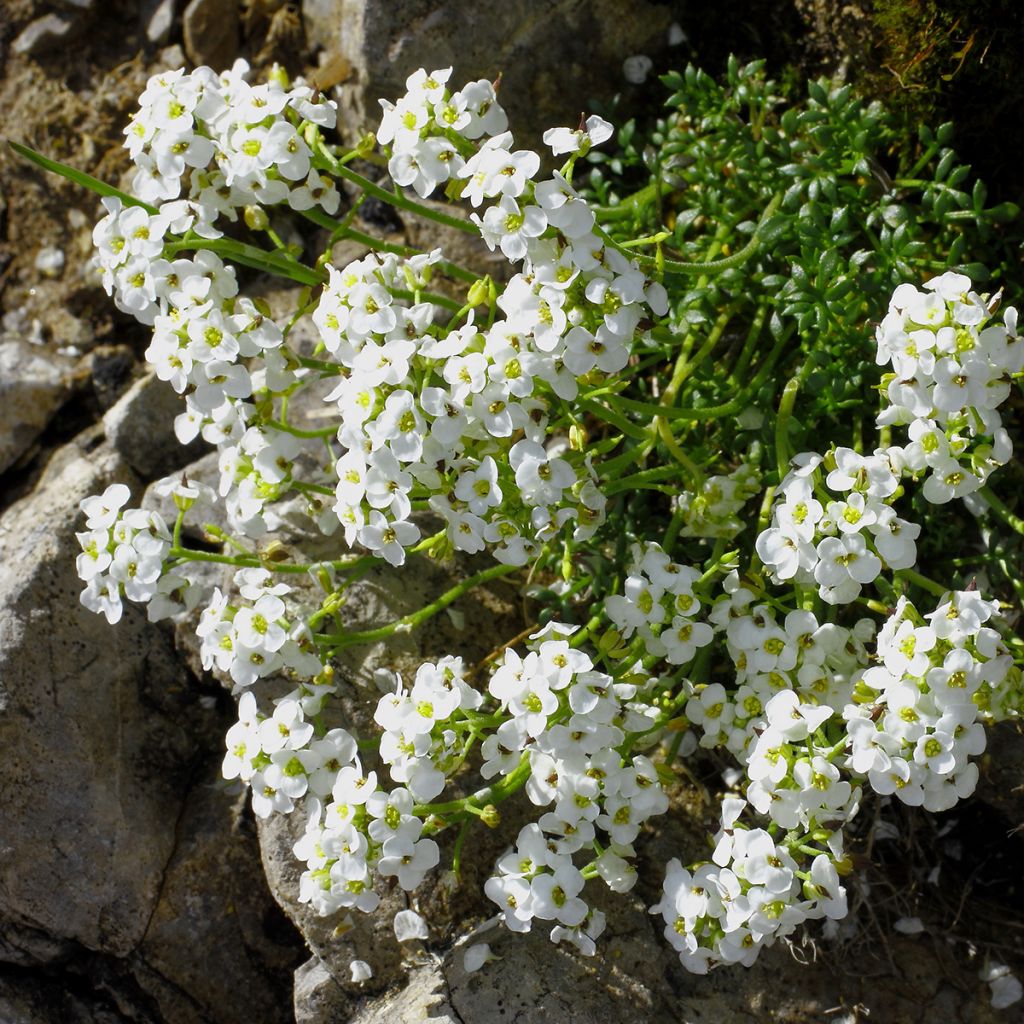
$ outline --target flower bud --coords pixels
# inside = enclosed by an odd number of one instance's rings
[[[289,556],[284,544],[280,541],[274,540],[259,554],[262,561],[278,562],[288,560]]]
[[[481,810],[480,819],[487,827],[492,829],[497,827],[501,821],[501,816],[496,806],[492,804],[488,804]]]
[[[257,231],[262,231],[267,229],[269,225],[269,219],[265,211],[260,205],[250,204],[244,208],[243,215],[246,226],[252,230]]]
[[[471,307],[482,305],[488,302],[490,290],[488,286],[490,282],[490,278],[485,276],[484,278],[476,279],[470,287],[467,295],[466,304]]]
[[[290,85],[289,77],[286,70],[280,65],[275,62],[271,68],[267,75],[268,83],[276,83],[280,85],[282,89],[288,89]]]
[[[372,153],[376,146],[376,138],[373,132],[368,132],[361,137],[355,148],[356,154],[360,157],[364,157]]]

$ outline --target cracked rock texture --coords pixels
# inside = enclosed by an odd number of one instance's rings
[[[4,472],[25,454],[67,397],[69,390],[69,374],[62,360],[55,361],[53,356],[36,346],[21,340],[0,341],[0,473]]]
[[[169,631],[148,623],[142,611],[129,605],[117,628],[82,608],[74,564],[80,500],[119,480],[141,492],[138,480],[97,428],[56,452],[32,493],[6,510],[0,519],[0,738],[5,759],[0,781],[0,1021],[15,1023],[134,1020],[173,1024],[286,1021],[291,972],[299,961],[294,933],[268,896],[249,817],[218,778],[224,721],[175,653]],[[88,978],[108,993],[101,999],[84,980]]]
[[[308,39],[332,57],[344,58],[353,73],[340,89],[342,118],[354,132],[376,126],[380,116],[378,97],[396,98],[405,92],[405,80],[411,72],[424,65],[428,70],[454,66],[453,82],[502,77],[501,101],[506,107],[519,142],[539,147],[541,134],[547,127],[576,124],[582,106],[590,97],[611,95],[625,87],[622,70],[623,59],[636,54],[654,54],[666,47],[672,15],[669,6],[641,0],[523,0],[515,4],[479,3],[463,0],[304,0],[302,7]]]

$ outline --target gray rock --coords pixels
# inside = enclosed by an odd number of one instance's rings
[[[144,0],[140,8],[140,22],[148,42],[157,46],[161,46],[167,42],[174,24],[176,9],[176,0]]]
[[[75,565],[80,500],[116,479],[135,482],[112,447],[95,445],[96,431],[55,453],[34,493],[9,508],[0,520],[0,748],[4,750],[4,770],[0,778],[0,818],[5,822],[0,847],[0,920],[7,944],[20,944],[26,955],[48,953],[45,945],[22,942],[24,936],[43,932],[57,951],[62,941],[123,956],[137,948],[156,904],[175,839],[175,826],[200,738],[190,720],[196,701],[165,632],[149,624],[137,606],[126,607],[123,621],[116,628],[81,607]]]
[[[404,988],[361,1006],[350,1019],[350,1024],[402,1024],[428,1021],[432,1024],[467,1024],[455,1013],[446,996],[447,984],[443,973],[437,963],[418,967],[410,972],[408,982]],[[571,1015],[561,1019],[575,1022],[577,1018]],[[492,1007],[490,1019],[495,1019]]]
[[[501,102],[506,105],[520,144],[539,147],[541,131],[553,126],[574,124],[592,96],[609,97],[622,87],[622,60],[634,54],[653,54],[666,45],[668,25],[672,21],[670,6],[641,0],[526,0],[513,4],[482,4],[461,0],[394,0],[385,4],[368,0],[303,0],[302,9],[309,42],[350,63],[354,73],[340,88],[342,118],[353,132],[380,121],[379,97],[395,99],[404,92],[406,76],[421,66],[431,69],[454,66],[453,82],[502,76]]]
[[[125,1019],[109,998],[102,994],[83,992],[81,984],[75,987],[79,990],[74,992],[64,985],[55,983],[53,978],[0,968],[0,1021],[4,1024],[123,1024]],[[151,1024],[147,1018],[136,1018],[140,1024]]]
[[[184,410],[183,399],[166,383],[150,373],[135,382],[104,416],[103,423],[110,443],[133,471],[146,480],[169,474],[202,456],[208,445],[198,439],[187,446],[181,446],[173,432],[174,417]]]
[[[13,52],[25,55],[36,56],[46,52],[68,41],[80,27],[75,18],[68,14],[52,13],[34,20],[21,32],[11,45]]]
[[[294,980],[294,1024],[341,1024],[347,1016],[348,1000],[320,958],[314,956],[295,971]]]
[[[22,341],[0,342],[0,474],[15,463],[32,445],[70,393],[70,377],[64,360],[49,351]]]
[[[287,995],[295,965],[304,955],[299,937],[282,919],[279,940],[269,934],[265,924],[269,917],[280,917],[267,888],[250,819],[244,812],[241,795],[220,778],[220,732],[224,725],[210,716],[209,747],[213,752],[197,776],[177,825],[178,842],[164,873],[163,885],[139,951],[136,977],[155,998],[167,1023],[199,1017],[223,1024],[286,1024],[290,1019]]]
[[[239,17],[238,6],[235,0],[191,0],[183,13],[183,30],[185,51],[190,61],[196,65],[208,65],[218,72],[228,68],[238,55],[239,39]]]

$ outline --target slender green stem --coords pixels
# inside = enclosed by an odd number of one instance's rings
[[[692,360],[682,358],[677,362],[672,379],[663,392],[661,403],[666,406],[673,405],[683,384],[705,360],[720,340],[732,317],[734,311],[731,305],[719,316],[708,335],[706,340]]]
[[[682,466],[690,480],[692,487],[695,491],[700,491],[704,484],[704,476],[701,470],[686,454],[673,436],[669,423],[663,417],[657,417],[655,421],[657,423],[659,436],[672,456]]]
[[[935,581],[912,569],[902,569],[895,572],[895,576],[915,585],[937,597],[944,597],[950,592],[950,588]]]
[[[1017,533],[1024,536],[1024,520],[1012,512],[1008,507],[989,487],[984,486],[977,493],[999,519]]]
[[[350,227],[346,220],[339,221],[315,209],[302,212],[302,216],[319,226],[338,233],[336,240],[347,239],[375,251],[386,252],[405,257],[423,255],[423,250],[410,246],[392,243]],[[446,260],[441,260],[434,264],[441,273],[449,277],[471,283],[481,279],[480,275],[456,263]]]
[[[326,427],[313,430],[303,430],[292,426],[284,422],[275,420],[267,421],[267,426],[282,432],[287,433],[300,438],[311,438],[333,437],[337,432],[337,426]]]
[[[629,411],[652,416],[663,415],[666,419],[699,422],[716,419],[742,411],[751,396],[757,393],[768,378],[792,333],[791,328],[781,333],[773,348],[750,385],[733,399],[717,406],[709,406],[701,408],[668,408],[655,404],[639,402],[619,396],[615,400],[617,405]],[[592,393],[583,398],[594,397]]]
[[[334,634],[318,634],[315,639],[336,649],[375,642],[400,632],[409,632],[437,614],[474,588],[518,570],[519,566],[499,564],[470,576],[424,607],[389,624],[372,630]]]
[[[601,227],[596,227],[596,232],[605,243],[637,263],[640,267],[653,273],[670,273],[685,274],[698,273],[711,275],[720,273],[740,266],[758,250],[764,226],[777,210],[782,200],[782,193],[776,193],[766,207],[750,240],[745,246],[732,255],[723,259],[705,263],[670,260],[666,259],[660,263],[653,258],[634,253],[613,239]]]
[[[621,200],[615,206],[601,207],[596,207],[594,211],[598,222],[623,219],[636,214],[656,197],[658,182],[653,182]]]
[[[789,462],[791,455],[788,436],[789,423],[792,417],[799,389],[812,364],[809,359],[794,376],[785,385],[778,409],[775,427],[775,443],[777,470],[780,484],[789,471]]]
[[[496,804],[506,799],[528,782],[532,770],[528,753],[524,753],[518,766],[505,778],[462,799],[452,801],[414,805],[413,813],[421,817],[439,816],[464,813],[468,803],[479,809],[489,804]]]
[[[678,468],[673,465],[660,465],[617,480],[610,480],[604,488],[605,494],[610,497],[616,494],[632,490],[645,488],[653,483],[657,483],[678,477]]]
[[[243,265],[311,286],[321,285],[326,279],[326,275],[287,257],[227,238],[208,239],[196,236],[165,244],[164,249],[170,256],[182,251],[210,251]]]

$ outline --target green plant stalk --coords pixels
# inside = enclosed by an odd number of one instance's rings
[[[210,239],[195,236],[164,244],[164,249],[170,256],[182,251],[208,250],[243,265],[310,286],[322,285],[326,280],[326,274],[304,265],[294,260],[282,257],[275,253],[226,238]]]
[[[531,766],[528,752],[522,756],[518,766],[507,776],[499,782],[484,788],[462,799],[438,803],[416,804],[413,808],[413,813],[421,817],[443,816],[465,813],[467,805],[472,805],[478,810],[490,804],[496,804],[506,799],[525,785],[531,775]]]
[[[1008,506],[986,485],[977,492],[997,517],[1015,532],[1024,536],[1024,520],[1013,513]]]
[[[504,564],[498,564],[469,577],[447,591],[437,599],[414,613],[409,614],[385,626],[366,631],[335,634],[316,634],[316,641],[335,650],[362,644],[372,643],[400,632],[409,632],[440,612],[466,593],[478,586],[516,571],[522,567]]]
[[[96,178],[71,166],[44,156],[28,146],[9,140],[8,145],[15,153],[45,170],[59,175],[101,196],[118,198],[125,206],[136,206],[145,210],[151,215],[155,215],[159,212],[155,207]]]
[[[661,261],[632,252],[613,239],[599,226],[595,227],[596,232],[604,242],[628,258],[633,260],[642,268],[653,273],[688,274],[697,273],[714,275],[740,266],[756,253],[760,246],[761,236],[764,226],[775,213],[781,203],[783,195],[780,191],[774,195],[766,207],[749,242],[734,254],[723,259],[705,263],[673,260],[665,259]]]
[[[623,398],[620,394],[615,397],[616,404],[629,411],[652,416],[663,415],[666,419],[699,422],[716,419],[742,411],[746,402],[758,391],[768,378],[793,331],[793,324],[782,332],[750,385],[733,399],[720,405],[701,408],[670,408]],[[594,397],[592,393],[586,397]]]

